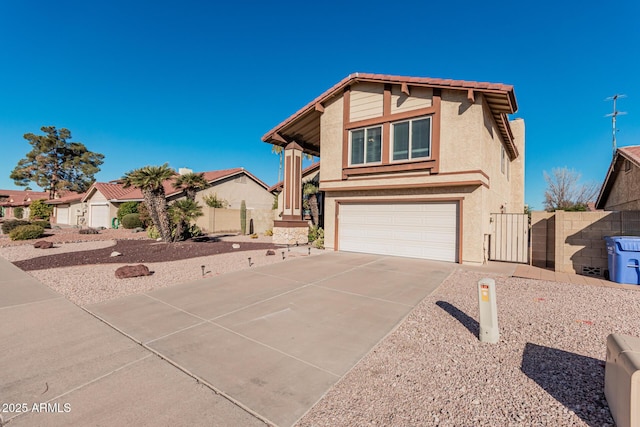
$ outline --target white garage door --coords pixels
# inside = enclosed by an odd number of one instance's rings
[[[69,224],[69,207],[57,207],[56,223],[60,224]]]
[[[90,205],[90,227],[103,227],[108,228],[110,227],[109,220],[109,205]]]
[[[340,204],[338,223],[339,241],[338,250],[343,251],[358,252],[457,262],[458,258],[458,203],[454,202],[430,203],[401,203],[395,204],[387,203],[365,204]]]

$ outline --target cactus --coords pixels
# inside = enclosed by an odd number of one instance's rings
[[[244,235],[246,234],[246,204],[244,200],[242,200],[241,203],[240,212],[241,230],[241,234]]]

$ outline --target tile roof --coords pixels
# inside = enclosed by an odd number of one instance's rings
[[[506,84],[422,77],[416,77],[363,73],[354,73],[349,75],[303,107],[291,116],[262,136],[262,141],[280,145],[277,137],[278,133],[299,119],[315,111],[317,106],[340,94],[345,87],[358,82],[368,82],[398,84],[417,85],[443,89],[472,90],[484,93],[488,104],[512,156],[517,157],[517,150],[512,143],[512,135],[505,114],[514,114],[518,108],[513,86]]]
[[[5,197],[9,198],[6,201],[0,202],[0,205],[9,206],[16,206],[27,205],[31,202],[29,201],[48,199],[50,193],[46,192],[42,192],[27,190],[4,190],[0,189],[0,197],[4,198]]]
[[[46,204],[64,204],[79,201],[81,201],[83,197],[84,197],[86,193],[82,193],[70,192],[63,196],[55,199],[49,200],[47,200]]]
[[[93,188],[99,191],[107,200],[114,201],[138,201],[143,200],[143,195],[140,189],[130,187],[125,189],[122,183],[116,182],[108,183],[94,183]],[[266,189],[269,187],[266,184],[250,173],[242,168],[234,168],[230,169],[220,170],[202,172],[205,178],[210,184],[219,180],[236,175],[243,172],[246,174]],[[163,181],[163,186],[166,196],[173,196],[183,191],[173,187],[174,178]],[[83,200],[87,199],[92,190],[90,190],[84,195]]]

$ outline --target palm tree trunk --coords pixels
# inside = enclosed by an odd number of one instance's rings
[[[308,198],[309,202],[309,206],[311,213],[312,221],[315,226],[319,226],[319,212],[317,196],[316,194],[310,194]]]
[[[152,192],[148,190],[143,190],[143,194],[144,202],[146,206],[153,223],[157,229],[164,241],[164,237],[162,233],[160,225],[160,221],[154,200]]]
[[[154,203],[156,211],[157,210],[159,231],[162,237],[164,242],[170,242],[172,241],[170,221],[168,215],[167,211],[166,200],[163,194],[155,194],[154,197]]]

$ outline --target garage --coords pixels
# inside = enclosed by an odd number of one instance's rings
[[[55,209],[57,209],[56,218],[56,223],[59,224],[69,224],[69,209],[68,205],[63,207],[59,206]]]
[[[341,202],[338,208],[338,249],[342,251],[357,252],[454,262],[458,262],[459,208],[458,202],[355,203]]]
[[[102,227],[109,228],[109,206],[106,204],[95,205],[93,203],[90,207],[90,227]]]

